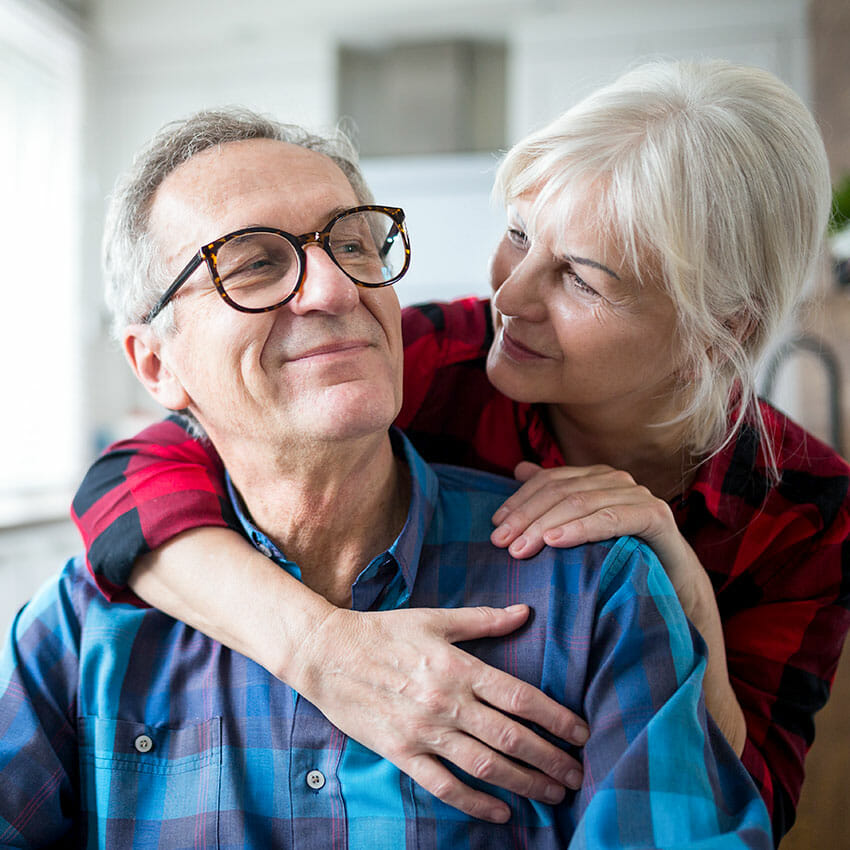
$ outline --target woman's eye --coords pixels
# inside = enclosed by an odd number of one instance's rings
[[[525,232],[517,228],[508,227],[507,234],[509,240],[514,246],[523,250],[526,250],[528,246],[528,238]]]
[[[600,297],[599,293],[592,287],[588,284],[570,268],[565,273],[565,277],[575,289],[582,293],[582,294],[594,297]]]

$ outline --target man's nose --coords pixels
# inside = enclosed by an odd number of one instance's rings
[[[332,314],[341,315],[351,311],[358,305],[360,298],[357,286],[336,264],[319,242],[310,242],[304,248],[306,257],[304,279],[298,293],[287,306],[294,314],[303,314],[313,311],[319,311]]]

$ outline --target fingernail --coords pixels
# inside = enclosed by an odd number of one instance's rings
[[[504,543],[510,538],[511,530],[509,526],[504,523],[494,530],[491,536],[492,541],[496,543]]]
[[[576,724],[570,737],[570,738],[574,744],[581,746],[585,744],[589,737],[589,728],[583,724]]]
[[[562,801],[565,795],[565,790],[562,785],[548,784],[544,790],[544,801],[551,804],[556,804]]]
[[[509,512],[507,508],[501,506],[493,515],[492,522],[497,525],[501,523],[503,519],[507,516]]]
[[[544,537],[545,542],[555,542],[559,540],[563,537],[563,533],[560,528],[556,528],[545,532]]]
[[[487,820],[497,823],[506,823],[510,818],[510,810],[506,807],[498,807],[490,810]]]
[[[528,542],[526,536],[521,536],[514,541],[510,546],[510,552],[515,555],[519,554],[525,549]]]
[[[572,769],[567,773],[566,782],[567,786],[577,791],[581,787],[583,776],[582,772],[576,769]]]

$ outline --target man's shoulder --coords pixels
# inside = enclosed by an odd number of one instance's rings
[[[529,569],[539,568],[544,562],[559,568],[583,569],[603,592],[611,583],[622,579],[622,572],[638,569],[642,571],[665,574],[656,556],[646,543],[635,537],[624,536],[565,548],[546,547],[536,556],[526,560]],[[442,500],[457,509],[458,502],[470,505],[468,516],[471,522],[477,521],[480,526],[479,534],[488,539],[493,527],[489,517],[519,486],[519,481],[490,473],[446,464],[433,464],[432,468],[437,475]]]
[[[101,594],[87,566],[83,554],[69,558],[62,568],[48,578],[17,615],[12,628],[16,641],[35,626],[40,633],[47,630],[61,634],[63,638],[79,640],[80,634],[93,607],[108,610],[128,609],[135,611],[143,610],[135,606],[119,603],[109,603]]]
[[[75,556],[66,561],[63,567],[47,578],[29,601],[21,610],[17,618],[18,627],[27,626],[37,619],[43,618],[51,608],[70,604],[79,611],[79,603],[87,594],[88,589],[87,585],[94,586],[82,556]]]
[[[519,482],[501,475],[459,466],[435,463],[430,465],[438,477],[441,490],[450,493],[468,494],[487,499],[507,499],[519,486]]]

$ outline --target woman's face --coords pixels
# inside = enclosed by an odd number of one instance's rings
[[[636,280],[612,240],[581,223],[592,217],[577,215],[565,234],[560,232],[557,247],[547,238],[531,239],[525,227],[535,196],[524,196],[509,207],[507,231],[499,243],[491,263],[492,301],[495,339],[487,360],[488,376],[496,388],[517,401],[555,403],[567,413],[621,417],[634,422],[668,412],[674,397],[677,364],[676,315],[671,299],[644,276],[643,286]]]

